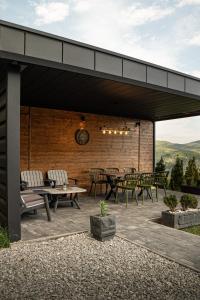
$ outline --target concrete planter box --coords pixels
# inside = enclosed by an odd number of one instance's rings
[[[109,240],[113,238],[116,232],[116,220],[114,215],[108,215],[103,217],[99,215],[94,215],[96,216],[90,216],[90,223],[91,233],[95,239],[102,241]]]
[[[192,194],[200,195],[200,187],[189,186],[187,185],[182,185],[181,187],[181,191],[185,193]]]
[[[171,213],[168,211],[163,211],[162,214],[162,224],[167,226],[179,229],[188,227],[200,224],[200,210],[198,209],[194,209],[196,210],[187,210],[189,211]]]

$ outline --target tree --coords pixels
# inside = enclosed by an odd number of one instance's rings
[[[162,156],[161,155],[161,159],[156,163],[155,172],[164,172],[166,168],[164,160]]]
[[[170,186],[172,190],[180,190],[181,186],[183,182],[184,177],[183,174],[183,161],[177,156],[175,164],[172,169],[171,174]]]
[[[193,159],[189,159],[188,164],[186,168],[185,175],[185,180],[188,186],[189,185],[197,185],[197,183],[199,178],[198,169],[196,165],[195,157],[191,158]]]

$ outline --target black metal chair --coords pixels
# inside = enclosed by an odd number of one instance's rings
[[[97,187],[99,184],[101,193],[102,193],[102,188],[104,184],[106,188],[106,193],[104,194],[107,194],[108,184],[106,176],[104,173],[105,173],[105,170],[101,168],[92,168],[89,170],[89,174],[91,185],[89,193],[89,196],[92,192],[92,191],[94,187],[94,198],[96,198],[96,193]]]

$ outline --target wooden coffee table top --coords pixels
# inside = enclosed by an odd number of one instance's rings
[[[66,191],[65,189],[64,191],[62,187],[58,188],[44,188],[42,189],[43,191],[48,193],[49,194],[55,195],[70,194],[82,193],[87,192],[87,190],[79,187],[67,187]]]

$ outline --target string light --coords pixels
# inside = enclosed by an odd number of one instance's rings
[[[108,128],[104,126],[105,127],[100,127],[100,129],[102,133],[102,134],[106,135],[106,134],[110,135],[114,134],[115,136],[118,135],[122,136],[123,135],[128,136],[129,132],[130,134],[131,129],[126,126],[125,127],[116,129],[117,128],[112,129],[114,128]]]

